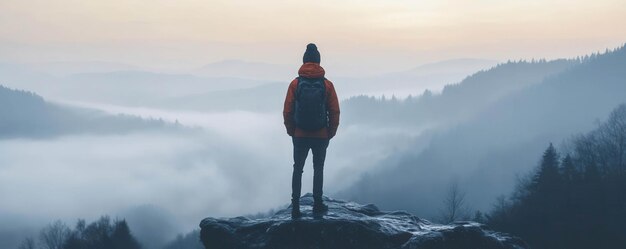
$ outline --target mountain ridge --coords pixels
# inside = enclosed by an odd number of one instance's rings
[[[169,124],[159,120],[146,120],[139,117],[127,115],[110,115],[103,112],[91,109],[71,107],[48,102],[42,97],[32,92],[12,89],[0,85],[0,117],[2,121],[0,125],[0,138],[24,137],[39,138],[52,137],[65,134],[86,133],[106,133],[113,134],[148,129],[164,129],[177,127],[177,125]]]

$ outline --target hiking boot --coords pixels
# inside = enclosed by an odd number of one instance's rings
[[[301,211],[300,213],[300,208],[299,201],[292,201],[292,206],[291,215],[292,219],[299,219],[302,215]]]
[[[322,202],[320,200],[319,202],[315,202],[313,206],[313,213],[324,213],[328,211],[328,206]]]

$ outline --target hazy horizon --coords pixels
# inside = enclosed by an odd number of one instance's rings
[[[626,20],[626,3],[618,0],[586,1],[497,1],[483,0],[470,3],[459,1],[390,2],[386,1],[320,1],[307,5],[275,0],[261,2],[249,1],[124,1],[90,2],[67,0],[48,1],[34,0],[10,0],[0,3],[0,62],[37,63],[68,61],[101,61],[127,64],[158,71],[173,71],[190,70],[211,63],[231,59],[285,65],[299,65],[306,43],[316,42],[322,55],[322,63],[334,75],[342,76],[369,75],[408,69],[427,63],[460,58],[475,58],[503,61],[508,60],[571,57],[620,46],[626,39],[626,31],[621,26]]]

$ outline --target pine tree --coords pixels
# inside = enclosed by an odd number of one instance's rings
[[[141,247],[135,238],[131,235],[130,230],[125,219],[120,221],[116,222],[114,229],[111,236],[111,240],[113,245],[113,248],[118,249],[140,249]]]
[[[563,159],[561,163],[561,170],[563,178],[564,181],[568,184],[572,184],[578,181],[579,175],[576,169],[570,154],[567,154]]]
[[[552,143],[550,143],[549,146],[544,153],[541,161],[539,169],[535,175],[533,179],[533,188],[532,190],[541,192],[546,191],[550,192],[556,190],[560,182],[559,167],[559,156],[557,152]]]
[[[520,186],[520,188],[526,188],[527,196],[514,206],[515,218],[512,220],[520,226],[514,229],[523,237],[534,238],[533,244],[538,244],[545,245],[549,248],[561,248],[560,243],[542,235],[545,234],[555,234],[560,232],[559,220],[559,216],[562,210],[561,204],[563,196],[561,191],[562,187],[561,176],[559,172],[559,155],[551,142],[543,154],[539,165],[529,184]]]

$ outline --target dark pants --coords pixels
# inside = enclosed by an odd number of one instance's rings
[[[322,192],[323,184],[323,172],[326,150],[329,144],[329,139],[321,138],[306,138],[294,137],[292,138],[294,150],[293,154],[294,158],[292,181],[292,200],[299,200],[301,193],[301,180],[304,166],[309,150],[311,150],[313,155],[313,166],[314,170],[313,185],[313,195],[315,201],[321,201],[323,190]]]

